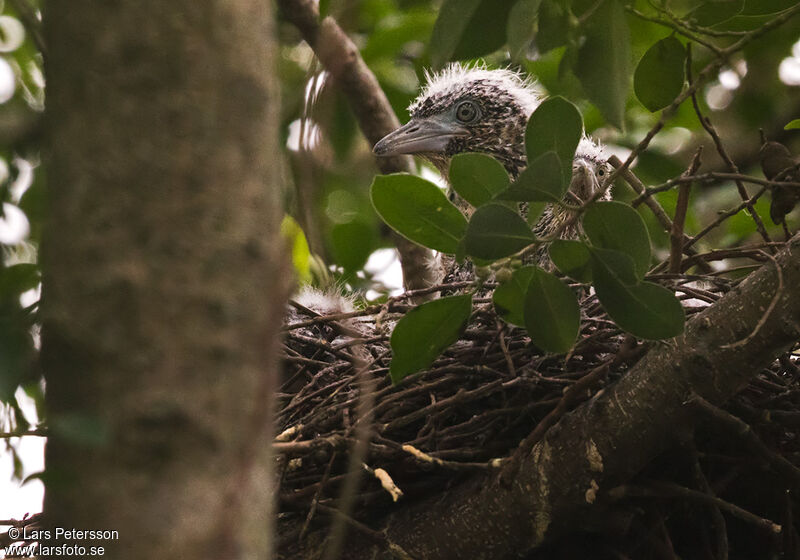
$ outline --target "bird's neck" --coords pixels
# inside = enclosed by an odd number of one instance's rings
[[[512,180],[516,180],[525,168],[527,164],[526,156],[524,151],[518,151],[514,150],[503,154],[493,155],[505,168]]]
[[[512,146],[505,150],[493,152],[485,152],[501,163],[504,167],[509,175],[512,181],[517,179],[520,173],[525,169],[527,162],[524,149],[520,149],[516,146]],[[439,172],[445,181],[449,181],[449,169],[452,158],[443,154],[437,153],[425,153],[420,155],[430,162]]]

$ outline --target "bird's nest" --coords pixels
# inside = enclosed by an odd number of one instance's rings
[[[498,318],[489,297],[475,297],[471,321],[464,335],[426,370],[409,376],[394,386],[389,378],[390,351],[388,326],[414,306],[406,294],[357,312],[320,316],[301,311],[286,329],[283,351],[284,374],[280,397],[277,449],[281,458],[279,509],[286,527],[293,527],[288,539],[297,539],[297,532],[305,533],[311,520],[323,522],[336,505],[349,471],[360,469],[361,478],[351,515],[361,520],[393,506],[393,499],[409,500],[440,491],[477,471],[494,470],[537,426],[545,427],[619,377],[656,342],[639,341],[625,334],[607,317],[591,290],[575,287],[581,294],[582,328],[578,343],[569,355],[547,355],[534,347],[523,329],[511,327]],[[800,419],[800,374],[791,355],[786,355],[759,374],[726,408],[751,423],[771,453],[792,459],[800,455],[795,427]],[[762,457],[754,461],[749,450],[730,444],[737,439],[697,436],[703,468],[714,476],[711,484],[727,485],[770,462]],[[647,278],[674,289],[683,302],[688,319],[734,287],[737,282],[718,275],[698,276],[673,274]],[[664,472],[663,461],[660,467],[646,476],[685,483],[678,474]],[[432,288],[428,293],[455,289],[452,285]],[[362,321],[360,329],[352,329],[356,321]]]

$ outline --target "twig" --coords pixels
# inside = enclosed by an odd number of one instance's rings
[[[412,456],[420,462],[454,470],[480,470],[500,466],[501,460],[497,459],[484,463],[468,463],[456,461],[450,461],[435,457],[421,451],[415,447],[409,444],[403,444],[401,449]]]
[[[330,543],[323,556],[323,560],[332,560],[338,558],[344,545],[346,533],[345,522],[355,503],[360,483],[361,466],[366,459],[372,431],[372,411],[375,407],[375,380],[368,368],[374,363],[364,346],[358,346],[351,349],[353,365],[356,371],[355,377],[359,392],[357,407],[358,422],[351,429],[355,436],[355,442],[349,455],[348,468],[339,498],[339,508],[342,514],[336,518],[330,531]],[[331,323],[337,328],[344,330],[352,330],[339,323]]]
[[[689,247],[693,245],[698,241],[704,237],[723,222],[744,209],[753,204],[765,193],[767,189],[766,187],[762,187],[758,192],[751,197],[748,201],[744,201],[739,205],[733,209],[719,215],[717,219],[716,219],[697,234],[694,237],[688,244]]]
[[[32,515],[26,515],[22,520],[10,519],[0,520],[0,525],[11,526],[17,528],[24,528],[31,527],[35,528],[39,522],[43,520],[43,513],[37,513]],[[0,548],[4,548],[13,543],[23,539],[11,537],[6,530],[6,532],[0,534]]]
[[[390,297],[385,303],[371,305],[359,310],[326,315],[321,315],[300,304],[295,300],[289,300],[290,305],[302,311],[313,318],[308,320],[283,326],[283,331],[291,331],[312,326],[359,317],[374,315],[388,310],[402,312],[406,311],[407,307],[400,304],[401,301],[414,300],[420,297],[447,290],[456,290],[473,286],[475,282],[469,281],[442,284],[438,284],[418,289],[406,291],[399,295]],[[494,288],[497,284],[493,282],[483,284],[488,289]]]
[[[608,492],[608,496],[615,500],[632,497],[679,498],[692,500],[701,503],[714,505],[740,519],[773,534],[781,534],[782,527],[770,520],[758,516],[736,505],[711,495],[668,482],[654,482],[647,486],[623,485],[612,489]]]
[[[287,442],[298,433],[301,432],[304,426],[301,424],[297,424],[286,429],[275,437],[275,442]]]
[[[48,437],[49,433],[48,430],[43,429],[39,429],[31,430],[21,430],[5,432],[0,432],[0,439],[7,439],[12,438],[32,436],[41,437]]]
[[[704,116],[701,110],[697,97],[697,91],[693,90],[691,97],[694,110],[701,124],[712,139],[718,153],[726,165],[733,174],[739,174],[739,169],[730,157],[724,147],[722,141],[715,128],[711,122],[710,118]],[[746,207],[754,222],[757,230],[765,242],[769,243],[771,240],[761,219],[754,207],[749,201],[750,196],[741,180],[736,180],[737,189],[742,200],[747,204]],[[690,85],[692,84],[691,59],[691,43],[687,49],[687,60],[686,71],[687,79]],[[774,248],[769,248],[774,255],[777,251]]]
[[[424,418],[438,410],[447,408],[456,403],[462,403],[472,401],[500,390],[505,387],[510,387],[518,383],[518,378],[505,383],[504,384],[502,379],[499,379],[479,387],[471,391],[460,389],[456,394],[449,398],[438,401],[426,407],[414,411],[379,427],[379,432],[383,433],[394,430],[412,423],[420,419]]]
[[[504,327],[498,320],[499,343],[505,359],[508,369],[508,373],[513,377],[517,377],[517,374],[512,357],[509,353],[505,338],[503,331]]]
[[[313,497],[311,506],[305,520],[298,537],[298,541],[302,541],[314,516],[320,500],[323,491],[329,479],[332,466],[336,456],[336,452],[332,452],[321,481],[318,488]]]
[[[722,52],[717,46],[699,37],[684,26],[674,21],[646,15],[631,6],[626,6],[626,10],[630,13],[643,20],[651,22],[667,27],[689,39],[705,47],[719,56]]]
[[[647,189],[641,181],[629,168],[625,167],[622,161],[615,156],[611,156],[607,162],[620,171],[620,176],[639,196],[631,204],[635,207],[640,198],[644,197]],[[673,227],[672,221],[657,200],[647,195],[643,200],[653,213],[657,220],[666,232],[671,232]],[[683,246],[682,251],[689,257],[696,255],[696,251],[690,248],[692,240],[684,233],[682,239]],[[710,272],[711,268],[706,264],[702,264],[698,263],[704,272]]]
[[[751,176],[738,173],[710,172],[692,176],[681,176],[666,181],[659,185],[645,188],[644,192],[631,201],[631,205],[636,207],[652,195],[670,190],[675,187],[687,183],[709,183],[713,181],[729,180],[762,185],[768,187],[786,187],[796,189],[800,189],[800,183],[796,182],[768,180],[764,178]]]
[[[387,536],[383,533],[372,529],[366,525],[346,515],[338,509],[321,504],[319,504],[318,509],[335,517],[335,519],[342,519],[344,523],[356,529],[365,535],[384,545],[391,558],[398,560],[414,560],[414,558],[398,545],[389,540]]]
[[[716,548],[717,560],[728,560],[729,554],[729,547],[727,535],[727,528],[725,520],[718,506],[715,504],[709,506],[712,518],[716,540]],[[711,496],[715,495],[701,467],[699,460],[699,456],[694,437],[689,442],[689,450],[692,461],[692,467],[695,480],[701,491]]]
[[[783,274],[780,266],[773,255],[764,254],[771,259],[776,269],[776,275],[778,284],[775,290],[775,293],[768,307],[754,328],[747,337],[735,342],[721,346],[721,348],[730,349],[744,345],[750,342],[758,333],[774,310],[783,294],[784,287],[783,278]]]
[[[395,483],[387,471],[381,468],[373,469],[364,463],[362,466],[364,470],[376,478],[380,482],[383,489],[387,491],[392,498],[393,502],[397,502],[403,496],[403,492]]]
[[[731,434],[744,442],[754,451],[764,458],[775,471],[791,482],[794,488],[800,489],[800,470],[787,460],[770,450],[755,433],[750,425],[722,409],[715,406],[696,394],[692,394],[687,403],[693,406],[707,418],[711,420]]]
[[[347,445],[347,439],[340,435],[332,435],[327,437],[315,437],[314,439],[308,440],[289,442],[277,442],[273,443],[273,451],[280,455],[289,455],[307,454],[312,451],[323,448],[342,449]]]
[[[297,27],[348,101],[361,130],[369,142],[375,143],[388,133],[398,128],[400,124],[376,78],[364,62],[357,47],[330,16],[320,21],[318,3],[314,0],[279,0],[278,4],[283,17]],[[430,251],[397,235],[392,235],[400,253],[406,289],[424,288],[434,283],[432,267],[428,266],[431,257]],[[408,155],[388,158],[378,158],[377,165],[384,174],[411,170],[411,161]]]
[[[672,229],[670,233],[671,241],[670,263],[669,270],[671,272],[676,273],[681,271],[681,262],[683,249],[684,227],[687,210],[688,206],[691,183],[686,183],[680,187]],[[694,175],[701,164],[702,145],[697,151],[685,175]]]
[[[552,410],[537,424],[535,428],[519,445],[513,454],[507,461],[500,475],[501,479],[507,484],[511,482],[517,471],[521,460],[541,439],[550,427],[554,425],[572,406],[582,398],[586,398],[586,390],[606,377],[611,366],[618,358],[618,356],[596,368],[567,389],[556,407]]]
[[[793,512],[793,503],[791,490],[786,489],[784,493],[784,513],[782,523],[788,529],[783,532],[782,540],[783,554],[783,558],[796,558],[796,544],[795,544],[797,535],[793,521],[794,517]]]
[[[697,75],[695,79],[670,105],[663,109],[659,121],[652,127],[641,141],[634,148],[621,166],[607,178],[608,184],[612,183],[623,171],[628,169],[638,155],[646,149],[654,137],[664,126],[666,122],[677,110],[680,105],[693,94],[716,72],[725,64],[730,56],[761,36],[785,23],[800,12],[800,4],[797,4],[766,23],[760,27],[751,31],[729,46],[719,52],[717,58],[704,67]]]

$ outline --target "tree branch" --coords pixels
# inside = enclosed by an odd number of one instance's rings
[[[689,320],[684,334],[666,343],[655,346],[620,380],[562,419],[522,458],[517,474],[507,486],[500,483],[496,475],[479,476],[451,491],[399,510],[385,518],[384,534],[414,558],[493,558],[514,557],[574,527],[576,522],[601,512],[594,499],[634,475],[679,437],[689,433],[698,411],[690,396],[695,393],[714,405],[723,402],[800,338],[800,297],[792,287],[800,284],[800,236],[794,236],[785,249],[713,305]],[[373,553],[372,542],[347,550],[346,558],[369,558]],[[763,310],[768,308],[779,285],[776,265],[780,268],[785,289],[780,291],[778,304],[764,321]]]
[[[373,144],[390,132],[398,128],[400,124],[376,78],[361,58],[358,48],[331,17],[319,20],[318,3],[312,0],[278,0],[282,17],[297,27],[346,98],[366,139]],[[392,234],[401,257],[405,286],[408,290],[428,287],[434,282],[433,271],[429,264],[431,256],[429,251],[396,234]],[[377,163],[381,173],[411,172],[411,158],[405,156],[386,158],[378,158]]]

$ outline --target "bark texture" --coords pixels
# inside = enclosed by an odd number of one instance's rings
[[[398,508],[386,518],[380,538],[363,537],[362,546],[347,550],[346,558],[385,558],[490,559],[516,558],[556,536],[579,526],[580,520],[603,511],[594,504],[602,504],[605,492],[637,473],[667,447],[683,439],[692,426],[697,409],[690,401],[693,393],[715,404],[723,403],[768,364],[800,339],[800,236],[794,236],[785,249],[711,307],[691,319],[683,335],[665,343],[657,343],[623,378],[565,417],[524,456],[511,483],[504,486],[496,475],[480,477],[421,503]],[[312,557],[325,546],[321,540],[311,541],[310,550],[304,550],[301,557]]]
[[[119,531],[119,541],[93,542],[115,558],[269,558],[272,490],[269,455],[272,381],[276,370],[276,341],[284,310],[284,257],[278,236],[277,97],[272,3],[250,0],[104,1],[47,2],[43,32],[50,51],[46,60],[49,203],[50,217],[43,247],[43,363],[47,385],[48,419],[52,435],[47,446],[46,525]]]

